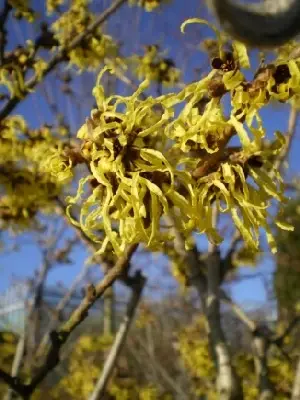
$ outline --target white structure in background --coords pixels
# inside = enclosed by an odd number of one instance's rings
[[[22,333],[24,330],[25,318],[29,295],[29,285],[25,283],[19,283],[13,285],[9,288],[4,293],[0,295],[0,331],[11,331],[17,333]]]
[[[32,294],[30,289],[31,287],[30,283],[20,282],[13,285],[0,295],[0,331],[9,331],[19,334],[24,333],[26,316],[30,303]],[[58,303],[64,296],[66,292],[63,288],[53,287],[46,287],[44,290],[43,302],[42,306],[43,310],[42,315],[44,323],[47,323],[47,320],[51,318],[51,310],[54,310]],[[77,306],[82,299],[82,294],[76,291],[72,296],[67,306],[64,311],[68,313],[76,306]],[[100,303],[99,300],[94,308],[99,308]]]

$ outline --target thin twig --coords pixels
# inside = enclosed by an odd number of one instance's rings
[[[64,230],[64,226],[61,226],[60,229],[54,231],[50,236],[49,240],[46,241],[46,248],[43,249],[43,260],[39,269],[37,277],[33,284],[32,293],[32,298],[29,304],[25,324],[25,331],[24,335],[26,342],[27,363],[32,360],[34,349],[36,345],[37,333],[38,324],[40,319],[41,306],[43,301],[44,288],[50,268],[52,268],[56,260],[51,259]]]
[[[135,312],[140,300],[146,281],[146,279],[141,275],[140,271],[137,271],[134,278],[136,282],[132,287],[132,296],[129,302],[127,309],[126,314],[123,321],[120,326],[118,331],[113,345],[105,362],[102,373],[97,382],[93,392],[89,399],[90,400],[98,400],[102,399],[106,391],[107,385],[114,369],[117,361],[124,345],[126,341],[127,335],[134,316]]]
[[[258,331],[253,337],[253,345],[254,361],[256,373],[258,384],[259,395],[258,400],[272,400],[274,397],[274,388],[272,383],[269,377],[268,356],[268,352],[270,345],[267,336]]]
[[[150,355],[148,350],[144,342],[139,336],[135,336],[134,340],[137,340],[139,344],[149,358],[150,363],[153,364],[153,367],[158,370],[159,373],[161,377],[177,395],[180,399],[184,400],[188,399],[188,396],[178,384],[176,381],[168,372],[159,362],[155,360],[155,358]],[[135,348],[134,346],[129,348],[130,353],[134,353]]]
[[[296,127],[299,116],[299,112],[295,107],[291,107],[288,123],[288,125],[287,134],[285,135],[286,143],[283,149],[276,159],[276,160],[274,164],[274,170],[281,170],[284,162],[288,156],[295,136],[296,131]]]
[[[48,353],[46,363],[45,363],[32,381],[31,385],[35,388],[59,362],[59,353],[60,349],[74,330],[87,316],[88,312],[95,302],[97,300],[101,297],[107,288],[111,286],[116,279],[124,272],[128,266],[131,257],[137,248],[137,244],[128,246],[122,257],[119,258],[114,267],[110,269],[100,282],[96,286],[90,285],[85,297],[78,307],[73,312],[68,320],[56,331],[52,332],[51,337],[51,346]]]
[[[79,239],[88,246],[88,247],[93,253],[97,250],[96,246],[97,246],[95,242],[87,236],[85,232],[77,225],[72,224],[72,227],[76,232]],[[61,199],[57,198],[57,204],[59,208],[65,217],[65,218],[68,224],[70,220],[68,220],[65,212],[66,208],[66,206]],[[98,255],[97,256],[97,261],[99,261],[105,271],[109,270],[112,266],[113,265],[108,264],[102,256]],[[124,270],[124,274],[117,278],[123,283],[130,288],[131,284],[131,279],[126,274]],[[75,214],[70,211],[70,215],[73,220],[77,220]]]
[[[36,352],[36,357],[42,356],[49,341],[49,336],[50,332],[54,329],[57,322],[63,310],[67,306],[71,299],[73,294],[78,286],[78,285],[83,279],[87,273],[89,266],[86,264],[75,278],[72,283],[69,289],[65,295],[60,301],[54,311],[54,314],[51,319],[48,325],[47,330],[42,339],[40,343]]]
[[[221,292],[221,300],[225,302],[230,305],[237,316],[247,327],[253,335],[253,341],[252,341],[256,373],[258,381],[259,395],[259,400],[272,400],[274,393],[274,389],[272,384],[269,378],[269,371],[267,359],[268,351],[272,343],[270,339],[270,331],[260,327],[252,320],[247,315],[237,304],[233,302],[231,298],[222,291]]]
[[[257,326],[255,322],[250,318],[247,315],[242,308],[235,303],[233,301],[224,291],[221,291],[220,296],[222,301],[230,305],[232,309],[237,316],[247,327],[253,334],[257,328]]]
[[[300,320],[300,316],[295,317],[281,335],[277,336],[269,329],[263,329],[247,315],[243,309],[239,306],[222,290],[220,292],[220,297],[221,301],[231,306],[233,311],[240,320],[244,323],[251,333],[253,335],[257,335],[263,336],[267,341],[269,345],[273,345],[277,347],[277,348],[287,361],[291,362],[290,358],[283,348],[284,340],[286,336],[290,334]]]
[[[293,319],[282,334],[272,340],[272,342],[278,346],[282,346],[285,338],[288,336],[300,321],[300,314]]]

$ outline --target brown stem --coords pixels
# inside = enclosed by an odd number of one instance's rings
[[[86,244],[91,251],[94,252],[97,250],[96,243],[90,239],[80,227],[72,224],[72,228],[77,232],[78,237],[82,242]],[[129,287],[131,287],[131,278],[127,276],[127,270],[124,270],[124,274],[118,277],[119,280],[123,283]],[[59,208],[60,208],[63,213],[67,223],[69,223],[69,220],[68,220],[65,212],[66,208],[66,206],[61,199],[57,198],[56,200]],[[104,270],[106,270],[110,269],[112,265],[110,265],[100,256],[101,255],[97,256],[97,262],[98,262],[103,266]],[[70,214],[72,218],[72,219],[77,220],[76,216],[71,211]]]
[[[224,159],[225,149],[226,146],[230,140],[236,133],[235,129],[230,125],[224,129],[224,135],[222,139],[217,143],[218,149],[217,151],[211,154],[206,154],[201,160],[195,169],[192,173],[192,176],[196,179],[202,178],[215,170],[219,166],[220,162]]]
[[[279,170],[282,168],[283,164],[290,152],[293,140],[295,136],[297,122],[299,117],[299,112],[295,107],[291,107],[288,123],[288,126],[287,133],[285,136],[286,140],[286,144],[285,146],[277,158],[274,165],[274,170]]]
[[[21,383],[20,382],[18,378],[13,377],[0,368],[0,379],[1,379],[11,388],[23,398],[25,399],[26,397],[26,386]]]

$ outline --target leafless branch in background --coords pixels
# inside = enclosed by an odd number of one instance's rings
[[[119,328],[117,333],[113,344],[110,350],[107,360],[106,360],[100,377],[96,384],[93,392],[89,399],[90,400],[100,400],[105,393],[109,380],[112,376],[112,374],[118,360],[120,354],[124,345],[137,308],[146,282],[146,280],[142,275],[140,271],[137,271],[133,279],[135,283],[131,285],[132,292],[124,319]]]
[[[79,274],[76,276],[67,292],[60,301],[56,307],[47,328],[45,333],[37,349],[35,354],[37,358],[41,357],[44,353],[46,347],[49,341],[50,336],[50,332],[54,329],[60,319],[61,315],[63,311],[70,301],[80,282],[83,280],[87,273],[88,268],[89,268],[87,264],[83,266],[83,267]]]
[[[128,267],[130,259],[139,245],[136,244],[128,246],[122,257],[119,258],[114,267],[110,269],[100,282],[96,285],[89,285],[86,291],[86,295],[80,304],[73,312],[67,321],[58,329],[50,333],[50,347],[43,363],[37,370],[30,382],[25,384],[19,379],[14,378],[1,369],[0,370],[0,377],[16,392],[25,399],[30,399],[32,394],[38,386],[46,377],[58,364],[60,360],[60,352],[61,348],[67,340],[70,335],[79,324],[88,316],[88,312],[97,299],[101,297],[107,288],[111,286],[115,281],[124,271]]]
[[[274,389],[269,377],[268,358],[268,352],[270,343],[265,335],[260,333],[260,330],[258,330],[254,333],[253,342],[253,347],[254,359],[256,374],[258,382],[259,400],[272,400],[274,397]]]
[[[149,350],[142,339],[138,336],[134,337],[134,341],[138,341],[139,344],[145,352],[146,355],[149,360],[150,363],[157,372],[159,376],[160,380],[162,380],[166,383],[163,384],[164,387],[167,384],[177,395],[180,399],[184,400],[188,400],[188,396],[178,384],[174,378],[169,374],[167,370],[160,365],[155,359],[152,354],[149,353]],[[132,352],[134,352],[134,347],[129,349]]]
[[[283,166],[284,161],[286,160],[289,155],[292,144],[295,137],[297,122],[299,118],[299,113],[298,109],[292,106],[291,106],[289,118],[288,123],[287,133],[285,135],[286,142],[285,146],[279,155],[276,159],[274,166],[274,170],[279,170],[282,172],[281,170]]]

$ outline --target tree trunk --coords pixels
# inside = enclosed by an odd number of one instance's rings
[[[219,290],[220,274],[220,269],[221,261],[219,252],[216,248],[208,257],[207,267],[208,286],[206,304],[206,310],[211,340],[217,371],[217,387],[220,400],[243,400],[243,393],[240,380],[232,364],[231,356],[225,337],[221,323]]]
[[[258,400],[272,400],[274,397],[274,389],[272,384],[269,378],[269,372],[267,363],[267,359],[268,345],[266,337],[258,334],[254,336],[253,341],[254,360],[256,373],[258,382],[259,394]]]
[[[244,400],[243,392],[241,382],[232,364],[229,350],[221,324],[220,303],[221,261],[219,252],[216,248],[208,254],[207,264],[199,260],[199,255],[196,246],[191,250],[186,251],[183,238],[180,233],[176,228],[176,218],[170,218],[171,223],[174,224],[174,234],[175,238],[174,243],[175,249],[185,262],[190,285],[194,286],[199,295],[203,310],[207,320],[207,330],[211,355],[214,361],[217,371],[217,387],[220,400]],[[205,275],[204,270],[207,266],[207,276]]]

